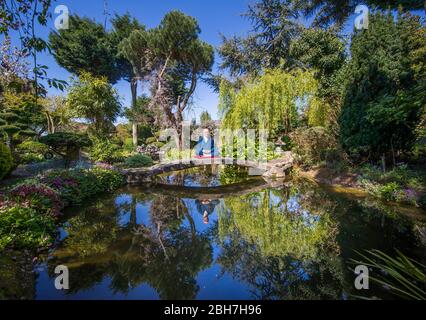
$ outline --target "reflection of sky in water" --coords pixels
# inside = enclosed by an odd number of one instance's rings
[[[165,224],[162,228],[162,236],[168,251],[181,253],[188,252],[198,252],[193,258],[211,255],[212,261],[207,265],[192,263],[191,257],[175,256],[177,272],[186,270],[193,266],[201,266],[191,280],[195,281],[199,289],[195,293],[196,299],[254,299],[261,290],[256,285],[265,285],[272,298],[298,291],[298,285],[306,285],[301,292],[308,287],[316,289],[316,281],[324,281],[323,286],[336,285],[336,279],[330,277],[330,268],[335,272],[346,272],[347,266],[343,265],[343,260],[338,263],[343,267],[345,271],[335,271],[336,265],[328,266],[329,261],[338,261],[342,258],[334,252],[328,252],[327,261],[316,257],[317,261],[311,257],[305,260],[293,258],[291,251],[282,257],[273,255],[265,257],[258,247],[262,243],[247,243],[240,233],[242,229],[232,227],[222,235],[224,239],[218,240],[218,234],[220,225],[219,214],[225,212],[223,218],[232,224],[240,212],[231,212],[225,199],[220,199],[208,218],[207,225],[196,199],[189,196],[182,198],[171,196],[147,195],[136,189],[119,195],[103,204],[116,206],[115,217],[113,210],[105,210],[103,218],[114,218],[121,229],[117,234],[119,245],[111,244],[112,256],[107,252],[101,257],[100,278],[94,278],[90,287],[69,296],[55,289],[53,275],[49,275],[45,264],[36,270],[38,277],[36,284],[37,299],[158,299],[159,295],[156,289],[145,282],[137,284],[135,288],[130,288],[128,294],[113,290],[112,280],[120,266],[122,256],[136,248],[135,254],[143,256],[143,240],[140,244],[138,238],[132,238],[132,231],[125,228],[131,225],[131,204],[135,198],[136,225],[145,225],[158,236],[156,227],[150,212],[157,199],[171,214],[172,226],[178,230],[168,230]],[[298,230],[297,237],[301,236],[302,240],[294,238],[303,244],[303,236],[308,235],[320,223],[320,215],[313,214],[305,208],[315,208],[315,202],[307,203],[302,193],[294,193],[290,196],[278,189],[258,192],[243,197],[232,198],[232,193],[227,199],[250,202],[250,214],[258,215],[266,197],[274,214],[286,214],[275,221],[288,218],[309,229]],[[350,254],[359,242],[364,249],[368,240],[383,241],[385,245],[394,247],[394,243],[388,242],[380,229],[380,237],[370,237],[371,228],[367,229],[361,224],[366,233],[363,237],[356,235],[356,240],[351,239],[345,240],[339,249]],[[257,241],[274,241],[274,234],[280,230],[280,226],[272,225],[265,228],[254,226],[248,221],[246,227],[252,231],[259,230]],[[160,247],[155,247],[156,252],[160,252],[155,261],[159,263],[158,270],[159,274],[165,270],[173,271],[163,258]],[[178,201],[187,212],[173,225],[173,209]],[[135,272],[144,272],[144,260],[137,260],[128,266]],[[348,296],[344,289],[337,284],[336,297],[343,298]],[[192,236],[197,241],[205,241],[209,244],[199,252]],[[95,268],[99,256],[93,255],[89,266]],[[102,233],[100,239],[108,235],[108,230],[88,230]],[[63,227],[60,231],[62,240],[67,236]],[[177,286],[172,290],[179,290],[179,284],[170,283]],[[381,247],[373,243],[368,247]],[[282,290],[276,293],[268,289]],[[346,237],[351,233],[340,233]],[[351,220],[350,227],[357,221]],[[85,259],[79,261],[85,266]],[[191,233],[195,226],[195,235]],[[85,237],[76,240],[85,241]],[[355,217],[360,217],[357,210]],[[392,236],[392,240],[400,238]],[[183,238],[177,238],[179,233]],[[154,241],[154,246],[160,246]]]
[[[303,208],[300,202],[301,196],[298,194],[295,195],[290,197],[289,198],[286,204],[287,206],[287,210],[291,213],[298,214],[298,216],[306,227],[310,228],[314,228],[320,220],[320,215],[313,214],[307,210],[303,209]]]

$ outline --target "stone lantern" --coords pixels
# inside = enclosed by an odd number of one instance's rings
[[[282,137],[279,137],[281,138],[277,138],[279,139],[274,143],[276,148],[275,149],[275,154],[280,155],[282,155],[284,151],[283,149],[286,145],[286,143],[282,141]]]

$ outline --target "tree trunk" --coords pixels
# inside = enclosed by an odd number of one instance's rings
[[[137,78],[136,80],[135,78],[131,80],[131,84],[132,104],[132,111],[134,112],[136,111],[137,101]],[[136,148],[138,145],[138,129],[137,124],[133,119],[132,124],[132,136],[133,146]]]
[[[136,148],[138,145],[138,127],[136,122],[132,122],[132,134],[133,146]]]
[[[393,168],[396,168],[396,164],[395,153],[393,145],[393,138],[392,136],[391,143],[392,156],[393,164]]]
[[[55,133],[55,127],[54,122],[50,114],[48,113],[50,112],[46,112],[46,115],[48,127],[48,134],[52,134]]]
[[[383,173],[386,173],[386,158],[384,153],[381,158],[382,163],[382,167]]]

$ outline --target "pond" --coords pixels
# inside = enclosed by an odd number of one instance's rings
[[[358,258],[356,251],[367,249],[379,249],[392,255],[397,248],[407,255],[424,262],[425,256],[413,233],[413,222],[395,209],[368,199],[337,194],[306,181],[286,181],[284,185],[272,187],[259,178],[251,178],[243,171],[230,170],[222,174],[207,168],[207,173],[194,170],[160,178],[173,186],[141,187],[125,187],[112,194],[99,197],[85,207],[70,209],[65,218],[58,245],[46,256],[41,255],[35,263],[23,253],[1,257],[0,298],[53,299],[350,299],[355,296],[391,298],[386,290],[372,286],[366,293],[354,289],[354,266],[349,260]],[[54,282],[56,275],[54,271],[59,264],[69,267],[70,289],[66,291],[55,290]]]

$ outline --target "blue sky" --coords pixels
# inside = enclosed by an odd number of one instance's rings
[[[200,38],[217,48],[221,43],[221,34],[226,36],[237,35],[246,35],[251,29],[249,21],[240,15],[247,10],[249,4],[256,2],[255,0],[108,0],[108,10],[111,15],[115,13],[122,14],[128,12],[149,28],[157,26],[165,14],[172,10],[179,10],[197,19],[202,31]],[[88,17],[101,23],[105,21],[104,8],[104,0],[55,0],[51,9],[53,17],[46,27],[39,27],[38,34],[42,37],[47,39],[49,32],[54,29],[54,20],[56,16],[53,11],[57,5],[65,5],[69,8],[70,13]],[[200,113],[205,110],[209,111],[213,118],[217,119],[217,112],[218,96],[212,89],[203,83],[199,83],[194,96],[194,104],[191,109],[186,115],[186,119],[199,118]],[[64,69],[57,64],[52,55],[43,52],[39,58],[39,62],[49,67],[49,77],[68,80],[71,75]],[[130,106],[130,88],[127,82],[121,81],[114,86],[122,97],[124,106]],[[347,21],[344,33],[349,34],[353,29],[355,15]],[[218,72],[219,59],[217,53],[213,72]],[[60,94],[54,89],[50,89],[50,94]],[[107,29],[112,28],[108,22]]]
[[[248,6],[254,0],[108,0],[108,10],[111,14],[115,13],[122,14],[128,12],[149,28],[157,26],[166,13],[176,9],[196,18],[202,31],[200,35],[201,39],[218,48],[221,42],[221,33],[228,37],[234,34],[243,35],[250,29],[250,23],[240,15],[245,12]],[[76,14],[89,17],[103,23],[105,19],[104,12],[104,0],[60,0],[55,2],[52,8],[53,18],[55,17],[53,10],[56,5],[66,5],[69,9],[71,14]],[[209,111],[213,118],[217,118],[217,110],[218,96],[205,83],[199,83],[194,96],[194,104],[186,116],[190,119],[195,117],[198,119],[200,113],[205,110]],[[68,72],[57,64],[52,56],[46,53],[40,55],[40,63],[45,64],[49,67],[49,77],[68,80],[70,76]],[[130,88],[127,82],[121,81],[114,86],[123,98],[123,105],[128,107],[130,99]],[[50,31],[54,29],[54,19],[44,28],[39,28],[40,36],[47,38]],[[213,71],[217,71],[219,59],[216,54],[215,64]],[[50,93],[55,94],[55,90],[51,88]],[[111,27],[108,22],[107,28]]]

